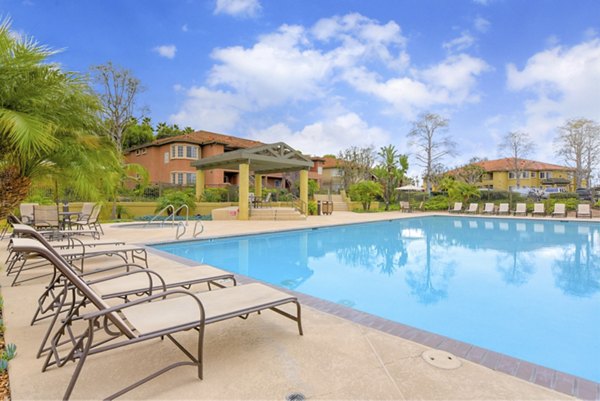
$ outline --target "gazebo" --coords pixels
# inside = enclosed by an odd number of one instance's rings
[[[296,171],[300,171],[300,198],[302,206],[302,213],[307,214],[308,194],[308,171],[313,165],[312,160],[282,142],[250,148],[241,149],[205,158],[192,162],[192,166],[196,167],[196,192],[198,200],[205,189],[205,170],[220,169],[237,170],[239,174],[239,209],[238,220],[249,220],[249,192],[250,172],[253,172],[255,179],[255,192],[259,194],[262,192],[262,175],[266,174]]]

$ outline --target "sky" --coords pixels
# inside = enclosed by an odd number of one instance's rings
[[[502,137],[510,131],[526,132],[537,145],[530,158],[547,162],[563,164],[556,156],[556,129],[572,118],[587,118],[600,122],[600,2],[593,0],[104,0],[0,0],[0,18],[10,18],[15,34],[29,37],[60,52],[51,58],[66,70],[87,73],[90,67],[110,61],[131,71],[142,83],[144,90],[137,99],[138,112],[151,117],[153,123],[164,122],[272,143],[283,141],[304,153],[314,155],[335,154],[351,146],[379,148],[391,144],[401,153],[415,155],[406,136],[415,121],[425,112],[437,113],[450,121],[447,132],[458,144],[459,155],[444,160],[448,167],[458,166],[474,157],[498,158],[508,156],[498,150]],[[419,170],[411,157],[411,172]]]

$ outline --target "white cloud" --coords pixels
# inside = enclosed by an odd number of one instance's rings
[[[475,38],[468,32],[462,32],[461,36],[458,37],[447,42],[444,42],[442,46],[446,49],[451,52],[460,52],[465,50],[472,46],[475,42]]]
[[[153,51],[160,55],[162,57],[168,58],[169,59],[173,59],[175,56],[177,50],[175,45],[162,45],[153,48]]]
[[[474,3],[479,5],[486,6],[490,5],[491,4],[493,0],[473,0]]]
[[[298,131],[293,131],[285,124],[279,123],[262,130],[252,131],[251,138],[267,143],[282,141],[303,152],[314,155],[321,155],[329,153],[337,154],[343,148],[351,145],[360,146],[373,146],[378,147],[389,144],[390,136],[386,131],[378,127],[371,127],[355,113],[349,112],[323,121],[320,121],[307,125]]]
[[[184,32],[188,32],[189,30],[188,24],[184,24],[183,26],[182,24],[181,30]]]
[[[248,18],[256,17],[260,12],[262,7],[259,0],[217,0],[215,9],[213,14],[226,14],[237,17]]]
[[[525,101],[525,114],[526,120],[522,128],[541,143],[552,142],[550,138],[554,136],[556,127],[562,125],[567,118],[583,117],[595,120],[600,120],[600,107],[598,107],[598,93],[600,93],[600,39],[593,39],[570,47],[556,47],[538,53],[529,58],[524,68],[520,70],[513,64],[507,65],[507,84],[509,89],[526,93],[531,96]],[[551,155],[550,150],[546,148],[546,154]]]
[[[169,120],[182,126],[190,126],[196,129],[202,129],[219,132],[226,132],[232,130],[238,122],[243,111],[249,109],[249,104],[243,99],[236,95],[226,91],[214,90],[204,87],[193,87],[186,92],[187,97],[179,112],[170,116]]]
[[[488,31],[491,25],[491,23],[486,19],[480,16],[477,16],[474,21],[474,25],[475,29],[479,32],[484,33]]]

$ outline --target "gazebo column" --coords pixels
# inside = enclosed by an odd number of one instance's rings
[[[200,202],[202,196],[205,189],[205,171],[203,170],[197,170],[196,173],[196,201]]]
[[[308,215],[308,170],[300,170],[300,199],[302,202],[302,207],[303,211],[302,212],[306,215]]]
[[[239,163],[239,209],[238,220],[249,220],[249,163]]]
[[[255,174],[255,195],[258,199],[262,199],[262,175],[260,174]]]

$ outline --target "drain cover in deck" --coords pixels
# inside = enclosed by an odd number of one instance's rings
[[[427,350],[422,353],[422,357],[425,361],[433,366],[443,369],[448,369],[448,370],[460,368],[461,362],[457,357],[450,353],[445,351],[432,349],[431,350]]]

